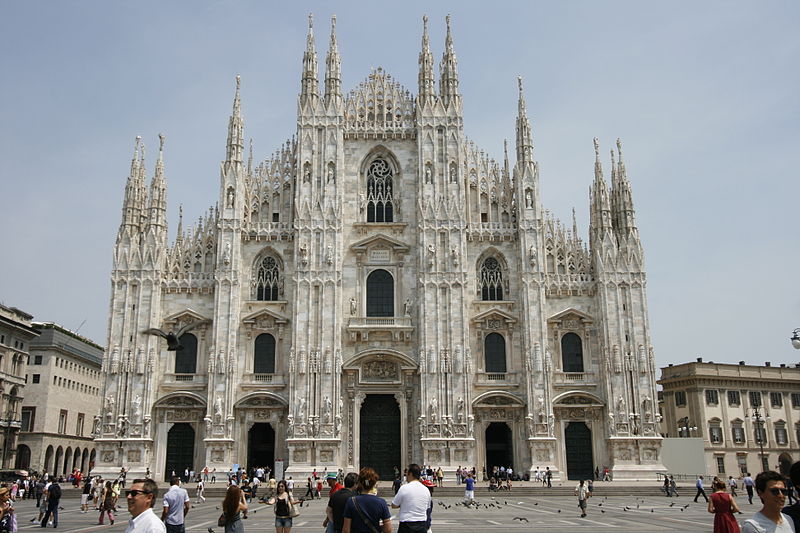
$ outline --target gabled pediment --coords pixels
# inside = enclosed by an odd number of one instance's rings
[[[398,253],[407,253],[409,250],[409,246],[398,240],[384,234],[379,233],[366,238],[351,245],[350,247],[354,252],[363,254],[372,249],[380,249],[378,248],[388,249]]]
[[[593,323],[594,319],[589,315],[574,308],[568,308],[552,316],[547,319],[548,323],[557,323],[570,320],[575,320],[579,321],[584,325]]]
[[[179,322],[187,323],[206,320],[210,320],[210,319],[189,308],[187,308],[165,318],[164,323],[168,324],[181,323]]]
[[[241,321],[246,324],[256,324],[266,322],[273,322],[279,325],[288,324],[288,318],[278,313],[266,308],[264,308],[244,317]]]
[[[503,322],[507,325],[511,325],[518,320],[513,316],[499,308],[493,307],[474,316],[471,320],[474,323],[486,322],[499,320]]]

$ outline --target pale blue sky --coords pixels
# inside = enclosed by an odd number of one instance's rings
[[[719,362],[796,363],[800,355],[787,341],[792,329],[800,326],[797,172],[800,167],[800,68],[800,5],[796,2],[411,2],[262,2],[258,1],[0,2],[2,89],[0,96],[0,228],[0,301],[33,313],[37,320],[52,320],[79,331],[105,346],[112,253],[135,135],[141,135],[148,148],[148,173],[152,175],[159,131],[165,133],[170,227],[174,235],[179,203],[190,223],[216,202],[235,75],[241,73],[245,135],[254,139],[256,159],[263,159],[294,133],[296,104],[308,12],[314,12],[320,65],[324,65],[330,15],[336,13],[344,89],[348,91],[379,65],[415,93],[422,14],[429,14],[433,53],[438,64],[443,48],[445,15],[451,12],[468,136],[495,158],[501,158],[503,138],[513,139],[518,75],[523,75],[545,207],[567,222],[574,205],[584,238],[588,222],[588,190],[593,174],[592,137],[599,137],[604,155],[617,137],[622,137],[646,258],[651,325],[658,365],[704,358]]]

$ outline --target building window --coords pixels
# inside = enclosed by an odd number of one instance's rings
[[[731,406],[738,406],[741,404],[740,391],[730,390],[727,392],[728,398],[728,404]]]
[[[371,272],[367,278],[367,317],[394,317],[394,288],[392,275],[386,270],[379,269]]]
[[[58,434],[65,434],[66,432],[68,412],[67,410],[61,410],[59,415]]]
[[[256,300],[263,301],[275,301],[279,300],[280,277],[280,270],[278,262],[274,257],[268,256],[260,260],[257,267],[254,282]]]
[[[686,404],[686,395],[685,391],[676,391],[675,394],[675,405],[678,406],[685,406]]]
[[[392,179],[393,175],[391,168],[386,160],[380,158],[373,161],[370,165],[367,171],[367,222],[393,222],[393,197],[392,193],[393,185]]]
[[[196,373],[197,351],[197,339],[192,333],[186,333],[180,337],[179,341],[184,350],[175,351],[175,374],[192,374]]]
[[[777,444],[784,445],[788,444],[788,433],[784,422],[776,422],[774,425],[775,439]]]
[[[706,401],[707,405],[717,405],[719,402],[718,391],[713,389],[708,389],[705,391]]]
[[[750,403],[752,407],[760,407],[762,406],[761,397],[761,393],[752,391],[749,394]]]
[[[253,372],[257,374],[273,374],[275,371],[275,354],[276,342],[274,336],[270,334],[265,333],[260,335],[255,339],[254,350],[254,361]]]
[[[747,456],[743,454],[737,454],[737,463],[739,470],[741,474],[745,474],[748,472],[747,461]]]
[[[77,416],[76,433],[77,436],[83,436],[84,430],[84,424],[85,414],[80,412]]]
[[[766,446],[768,443],[767,438],[767,434],[766,430],[764,426],[764,422],[762,421],[759,427],[754,427],[754,439],[756,444],[762,444]]]
[[[561,339],[562,365],[564,372],[584,372],[583,356],[582,351],[582,339],[576,334],[571,332],[564,335]]]
[[[40,381],[41,375],[39,374],[33,374],[32,377],[32,383],[36,384],[41,382]]]
[[[725,474],[725,466],[724,455],[717,455],[716,457],[715,455],[717,466],[718,474]]]
[[[36,407],[22,407],[21,414],[21,424],[20,431],[29,432],[33,431],[35,419],[35,415]]]
[[[734,443],[741,444],[745,442],[745,435],[743,426],[743,422],[741,420],[737,420],[732,422],[731,426],[732,428],[732,436]]]
[[[795,429],[796,439],[799,444],[800,442],[800,422],[795,424]]]
[[[491,333],[486,336],[484,344],[485,370],[488,373],[504,373],[507,371],[506,362],[506,349],[505,340],[503,336],[497,333]]]
[[[497,259],[493,257],[489,257],[483,263],[480,270],[479,287],[482,301],[499,301],[504,299],[503,290],[503,279],[501,267]]]
[[[793,408],[797,408],[800,407],[800,393],[791,393],[791,404]]]
[[[761,458],[762,466],[762,472],[766,472],[770,470],[770,465],[769,456],[770,455],[765,453]]]
[[[723,436],[722,429],[719,421],[713,421],[709,423],[710,441],[713,444],[721,444]]]
[[[772,407],[774,407],[778,408],[783,406],[783,400],[782,393],[778,392],[771,392],[770,395],[770,402]]]

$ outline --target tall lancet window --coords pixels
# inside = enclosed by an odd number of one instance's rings
[[[482,300],[487,301],[503,300],[503,283],[501,266],[496,258],[490,257],[483,262],[480,270],[479,281],[480,292]]]
[[[392,195],[393,187],[393,174],[390,165],[383,159],[378,158],[371,163],[367,171],[367,222],[393,222],[393,199]]]
[[[280,272],[279,266],[277,261],[274,257],[266,256],[257,263],[256,275],[254,279],[255,296],[256,300],[265,301],[274,301],[279,300]]]

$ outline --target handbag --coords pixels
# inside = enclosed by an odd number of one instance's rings
[[[359,515],[361,519],[369,528],[372,533],[378,533],[378,531],[372,523],[372,522],[368,520],[358,504],[357,499],[357,495],[350,498],[353,502],[355,508]]]
[[[221,513],[221,514],[218,519],[218,527],[225,527],[227,523],[226,518],[224,513]]]
[[[288,502],[289,510],[289,516],[292,518],[299,517],[300,513],[299,509],[289,500]]]

